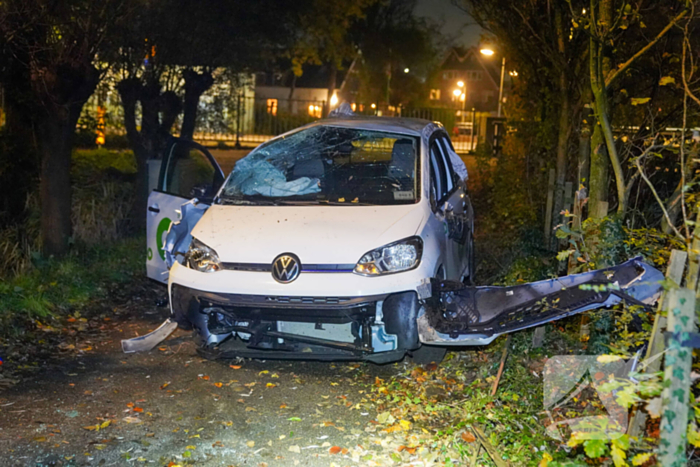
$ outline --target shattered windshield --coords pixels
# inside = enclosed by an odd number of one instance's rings
[[[261,146],[246,157],[237,162],[221,193],[218,202],[222,204],[280,204],[387,205],[415,203],[418,199],[418,138],[404,135],[385,132],[327,126],[314,126]]]

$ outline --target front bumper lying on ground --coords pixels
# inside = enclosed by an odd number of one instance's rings
[[[234,357],[333,360],[366,360],[380,363],[401,359],[407,351],[420,347],[416,325],[419,306],[417,294],[412,291],[382,295],[354,297],[294,297],[216,293],[198,290],[173,283],[171,289],[171,302],[173,317],[182,327],[194,326],[199,336],[203,351],[207,357],[229,358]]]
[[[425,312],[418,317],[418,327],[421,342],[436,345],[486,345],[499,335],[541,325],[579,313],[616,304],[623,301],[633,304],[649,305],[655,302],[662,290],[663,274],[637,257],[617,266],[548,280],[507,287],[468,287],[458,282],[444,281],[433,281],[432,298],[426,301]]]

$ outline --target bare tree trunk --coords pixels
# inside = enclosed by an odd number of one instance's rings
[[[35,83],[35,90],[42,89],[41,94],[36,97],[45,103],[44,114],[38,118],[37,133],[40,153],[42,157],[40,189],[41,211],[41,232],[43,253],[47,256],[62,256],[68,252],[71,233],[71,207],[72,191],[70,175],[72,150],[75,128],[84,104],[93,92],[99,82],[99,74],[94,68],[86,70],[60,69],[55,75],[46,74],[40,83]],[[48,86],[44,89],[39,86]]]
[[[183,73],[183,77],[185,82],[184,88],[185,90],[183,110],[184,111],[180,135],[182,139],[192,140],[196,124],[196,120],[199,101],[202,94],[208,90],[215,83],[212,74],[208,71],[200,73],[190,69],[186,69]]]
[[[609,172],[608,174],[609,159],[601,128],[596,122],[591,134],[590,151],[590,172],[589,195],[589,216],[594,217],[599,214],[604,214],[598,208],[601,202],[607,202]]]
[[[558,129],[558,135],[556,151],[556,177],[553,218],[559,223],[561,218],[559,213],[562,211],[564,203],[564,186],[566,175],[566,171],[569,139],[572,127],[569,91],[569,81],[567,75],[566,70],[563,65],[559,70],[559,105],[560,109]],[[555,25],[557,33],[558,51],[565,57],[565,43],[561,11],[559,7],[555,7]]]
[[[117,86],[121,99],[124,112],[124,123],[128,140],[134,153],[137,169],[134,190],[135,195],[130,214],[131,230],[137,233],[145,228],[148,194],[148,159],[159,157],[170,130],[180,111],[181,103],[174,91],[161,94],[160,85],[153,81],[144,85],[138,78],[128,78],[121,81]],[[141,130],[139,131],[136,124],[136,103],[141,102],[142,115]]]

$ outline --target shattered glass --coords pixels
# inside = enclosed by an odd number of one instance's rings
[[[219,197],[219,204],[279,204],[386,205],[414,203],[419,199],[418,164],[418,153],[419,141],[417,137],[386,132],[327,126],[311,127],[262,145],[236,164]]]

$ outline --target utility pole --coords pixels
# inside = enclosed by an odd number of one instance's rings
[[[505,56],[502,59],[502,65],[500,78],[499,95],[498,107],[497,116],[501,118],[501,116],[503,97],[504,76],[506,59]]]

